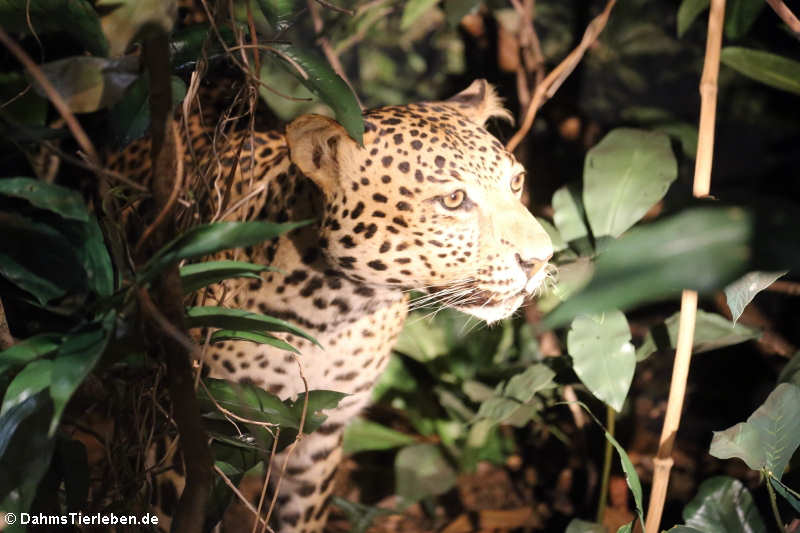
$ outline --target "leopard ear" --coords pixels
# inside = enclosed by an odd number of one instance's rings
[[[483,126],[489,118],[498,117],[513,123],[513,117],[509,111],[503,107],[502,100],[496,93],[495,88],[484,79],[477,79],[468,87],[445,102],[454,107],[473,122]]]
[[[291,161],[323,191],[326,195],[331,194],[339,188],[341,169],[346,161],[358,147],[341,125],[334,120],[320,115],[311,114],[301,116],[290,123],[286,130],[286,139],[289,147]]]

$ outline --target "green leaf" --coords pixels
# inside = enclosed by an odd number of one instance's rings
[[[99,296],[103,297],[110,296],[114,289],[114,273],[109,253],[105,243],[104,238],[96,219],[92,215],[86,223],[67,221],[61,226],[61,231],[71,243],[76,254],[86,274],[88,288],[93,291]]]
[[[302,337],[321,347],[314,338],[296,326],[286,321],[268,316],[239,309],[226,308],[222,307],[209,306],[207,307],[192,307],[187,309],[187,317],[186,324],[187,328],[202,327],[214,327],[231,330],[254,331],[279,331],[291,333]]]
[[[261,344],[266,344],[284,350],[299,354],[300,352],[290,344],[278,338],[271,335],[250,331],[222,330],[217,330],[210,336],[210,342],[213,343],[231,340],[243,340]]]
[[[217,413],[217,404],[239,416],[258,422],[270,423],[296,429],[299,427],[299,421],[295,419],[288,407],[276,396],[260,388],[250,384],[237,384],[226,380],[211,378],[204,379],[205,387],[198,388],[197,395],[202,412]]]
[[[21,403],[50,386],[51,382],[52,368],[52,361],[45,359],[31,362],[22,369],[14,378],[9,385],[5,393],[0,410],[0,417],[11,408]]]
[[[630,523],[626,524],[623,525],[618,528],[617,533],[631,533],[633,529],[635,522],[635,520]]]
[[[767,288],[779,278],[788,273],[788,271],[774,272],[765,272],[757,271],[750,272],[724,288],[727,303],[732,315],[732,319],[735,324],[745,308],[755,296],[758,293]]]
[[[30,33],[31,25],[39,36],[49,33],[61,32],[65,33],[84,46],[91,53],[97,55],[105,55],[108,50],[108,42],[102,31],[98,17],[90,2],[83,0],[0,0],[0,24],[9,31]],[[28,24],[28,14],[30,18],[30,26]]]
[[[619,128],[612,131],[587,153],[584,169],[583,184],[583,203],[594,237],[609,236],[618,237],[635,223],[655,204],[661,199],[677,176],[677,164],[667,136],[663,133],[625,128]]]
[[[698,139],[697,126],[686,122],[682,122],[672,121],[653,125],[653,130],[662,132],[675,139],[680,143],[682,150],[687,157],[694,159],[697,151]]]
[[[766,528],[749,492],[740,481],[730,477],[718,476],[706,480],[701,484],[695,497],[683,510],[683,517],[686,525],[706,533],[766,533]]]
[[[109,116],[110,128],[114,144],[118,148],[123,147],[135,140],[144,137],[148,130],[150,123],[149,90],[149,80],[147,71],[128,87],[121,99],[110,110]],[[176,107],[183,99],[186,93],[186,86],[180,78],[172,75],[171,80],[172,106]]]
[[[481,6],[481,0],[444,0],[444,7],[448,24],[452,27],[457,27],[460,23],[463,17],[477,9],[480,4]]]
[[[438,4],[439,0],[409,0],[404,7],[400,25],[400,29],[404,31],[409,29],[422,16]]]
[[[620,412],[631,384],[636,363],[634,347],[631,343],[630,329],[624,314],[619,311],[611,311],[596,315],[581,315],[574,319],[567,336],[567,349],[573,360],[573,368],[580,379],[596,397]]]
[[[177,11],[177,0],[99,0],[96,6],[114,8],[111,12],[101,18],[102,28],[110,44],[109,55],[115,57],[124,54],[130,42],[137,37],[142,37],[139,32],[152,30],[157,27],[168,34],[171,32]]]
[[[174,71],[187,70],[193,69],[199,59],[203,57],[204,50],[208,57],[209,61],[225,53],[215,33],[209,24],[194,24],[185,28],[173,32],[170,39],[170,59]],[[218,27],[219,34],[228,45],[235,45],[235,39],[233,33],[229,27]]]
[[[325,60],[315,53],[291,44],[274,43],[269,46],[282,61],[282,65],[298,78],[311,92],[334,111],[337,120],[357,143],[363,144],[364,125],[360,107],[353,93],[346,83],[333,70]]]
[[[455,484],[457,476],[455,471],[447,461],[438,447],[431,444],[416,444],[404,448],[396,455],[395,466],[396,494],[410,502],[418,501],[427,497],[442,494],[452,488]]]
[[[741,459],[753,470],[767,469],[775,478],[780,479],[789,461],[800,443],[800,418],[796,415],[800,407],[800,386],[782,382],[772,392],[765,401],[746,421],[719,432],[714,432],[709,452],[713,456],[722,459],[726,459],[735,457]]]
[[[709,0],[683,0],[677,12],[677,33],[678,37],[682,37],[698,16],[709,7]]]
[[[145,267],[143,277],[145,281],[150,280],[166,267],[183,259],[191,259],[206,256],[225,249],[251,246],[276,237],[293,229],[307,225],[311,221],[303,221],[279,224],[270,222],[218,222],[195,227],[173,240],[155,254]]]
[[[554,224],[558,229],[564,241],[569,243],[583,239],[588,239],[588,230],[584,222],[584,208],[580,197],[580,193],[574,184],[569,184],[558,189],[554,194],[552,200],[552,204],[554,212],[553,216]]]
[[[307,415],[303,428],[303,432],[307,434],[316,430],[327,419],[327,415],[321,413],[322,411],[336,408],[341,400],[349,394],[336,391],[324,390],[313,390],[308,392]],[[285,400],[289,410],[296,419],[298,428],[301,419],[305,401],[306,393],[304,392],[299,394],[295,400]]]
[[[332,500],[332,504],[339,508],[348,520],[350,533],[366,533],[371,526],[373,522],[377,517],[395,514],[400,514],[396,511],[349,501],[335,495]]]
[[[721,53],[721,62],[748,77],[775,88],[796,94],[800,94],[800,62],[767,52],[739,47],[724,47]]]
[[[397,431],[380,424],[362,418],[358,418],[348,424],[344,432],[344,438],[343,445],[345,453],[350,454],[362,451],[381,450],[391,449],[415,443],[415,439],[411,436]]]
[[[619,456],[623,471],[625,473],[626,481],[633,495],[637,513],[642,526],[642,530],[644,530],[643,504],[643,500],[641,484],[636,470],[624,449],[608,431],[604,431],[605,437],[612,445],[616,450]]]
[[[756,339],[760,336],[760,332],[755,329],[733,323],[720,315],[699,310],[698,309],[695,322],[695,330],[692,349],[693,353],[700,353]],[[652,327],[645,337],[643,342],[636,352],[636,361],[642,361],[657,351],[671,350],[676,347],[680,313],[678,312],[667,318],[663,323]]]
[[[54,440],[47,437],[47,430],[52,414],[52,403],[45,392],[40,392],[12,408],[0,416],[0,470],[3,474],[0,478],[0,509],[6,512],[14,512],[18,518],[22,512],[27,512],[34,498],[39,482],[49,467],[54,447]],[[12,532],[23,532],[27,529],[23,527],[16,529],[8,527],[3,531]]]
[[[0,376],[9,369],[35,360],[56,350],[61,342],[61,334],[45,333],[30,337],[21,341],[0,353]]]
[[[24,72],[9,72],[0,74],[0,101],[4,102],[0,116],[0,124],[7,123],[9,128],[14,123],[21,130],[40,132],[48,130],[50,134],[58,131],[45,126],[49,105],[47,99],[40,96],[34,91],[29,90],[30,86]],[[7,132],[0,130],[0,134],[9,138],[22,139],[26,136],[24,132]]]
[[[725,7],[725,20],[724,31],[726,38],[734,40],[744,37],[748,32],[760,14],[766,3],[760,0],[729,0]]]
[[[767,475],[769,482],[778,494],[779,494],[790,503],[796,512],[800,513],[800,494],[788,487],[783,482],[771,475]]]
[[[267,266],[238,261],[222,260],[197,263],[181,267],[180,272],[181,280],[185,294],[192,293],[204,287],[227,279],[241,277],[260,279],[259,273],[268,270],[275,270]]]
[[[476,420],[487,419],[496,424],[504,422],[513,416],[523,404],[514,399],[498,396],[494,396],[482,402],[475,417]]]
[[[121,99],[127,87],[138,78],[138,58],[130,56],[116,60],[97,57],[81,56],[74,56],[40,65],[42,70],[73,112],[78,113],[88,113],[109,107]],[[46,96],[45,91],[33,80],[34,87],[39,94]]]
[[[257,0],[259,7],[267,20],[276,32],[282,32],[290,27],[295,14],[296,8],[294,0]]]
[[[52,437],[57,427],[62,413],[72,395],[96,364],[108,343],[116,316],[112,313],[108,313],[102,320],[91,325],[85,331],[71,334],[64,337],[64,341],[58,349],[53,360],[50,394],[54,404],[54,411],[49,433]]]
[[[631,230],[622,238],[611,243],[596,261],[595,275],[587,286],[545,317],[545,327],[558,327],[579,314],[595,313],[614,308],[627,309],[641,303],[672,297],[680,293],[682,289],[691,289],[703,292],[718,289],[734,279],[746,270],[752,257],[751,244],[753,221],[750,213],[740,208],[730,207],[691,208],[668,218]]]
[[[554,386],[553,381],[555,377],[555,372],[545,365],[540,363],[532,365],[522,372],[510,378],[504,388],[503,392],[504,396],[513,398],[523,403],[530,402],[536,393]]]
[[[573,518],[568,525],[564,533],[608,533],[604,525]]]
[[[88,212],[81,196],[78,192],[58,185],[48,183],[37,179],[25,177],[0,178],[0,194],[25,199],[36,207],[54,212],[66,218],[87,222],[89,218]]]

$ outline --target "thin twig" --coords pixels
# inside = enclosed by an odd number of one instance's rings
[[[350,16],[354,16],[356,11],[349,9],[345,8],[331,3],[326,0],[314,0],[318,3],[324,7],[342,13],[346,14]]]
[[[527,134],[532,126],[538,109],[542,106],[545,100],[551,98],[577,66],[588,48],[596,41],[606,24],[611,10],[615,4],[617,0],[608,0],[604,10],[590,22],[585,31],[580,43],[557,67],[553,69],[537,87],[530,101],[520,128],[506,145],[506,150],[513,151]]]
[[[219,467],[215,465],[214,470],[221,478],[226,485],[232,490],[237,497],[255,517],[258,522],[262,523],[263,526],[267,527],[266,521],[260,517],[257,510],[239,490],[235,485],[225,474]]]
[[[800,283],[796,282],[788,281],[784,281],[776,281],[766,289],[770,291],[786,294],[793,296],[800,296]]]
[[[99,165],[100,160],[92,142],[61,95],[43,72],[39,66],[35,64],[28,54],[0,27],[0,41],[17,59],[21,63],[40,86],[66,123],[73,136],[92,162]]]
[[[794,14],[785,4],[782,0],[765,0],[775,12],[787,25],[793,33],[800,37],[800,21]]]
[[[646,533],[657,533],[659,529],[668,486],[670,472],[673,464],[672,451],[680,421],[691,359],[698,297],[696,291],[684,290],[682,295],[677,344],[668,402],[657,454],[654,460],[654,475],[645,529]],[[697,198],[709,195],[714,143],[714,132],[717,96],[717,85],[724,18],[725,0],[711,0],[704,66],[700,85],[701,107],[693,193]]]

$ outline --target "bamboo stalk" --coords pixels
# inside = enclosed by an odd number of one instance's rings
[[[672,451],[679,424],[691,359],[698,296],[696,291],[684,290],[682,294],[679,329],[669,397],[657,455],[654,459],[654,476],[646,522],[646,533],[658,533],[668,488],[669,477],[673,463]],[[713,156],[718,77],[725,6],[725,0],[711,0],[704,66],[700,84],[701,104],[693,193],[695,197],[709,196]]]

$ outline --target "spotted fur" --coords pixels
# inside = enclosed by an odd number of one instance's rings
[[[364,143],[361,147],[332,119],[306,114],[289,124],[285,132],[234,133],[227,153],[215,153],[203,131],[192,131],[186,167],[204,173],[215,167],[225,177],[236,162],[227,219],[261,219],[279,221],[318,219],[315,223],[248,251],[247,260],[276,267],[280,272],[267,272],[259,279],[232,280],[214,288],[214,298],[226,297],[225,304],[281,318],[298,325],[317,338],[322,348],[288,334],[283,337],[303,354],[298,358],[269,346],[229,340],[210,347],[205,361],[214,376],[255,384],[285,399],[304,391],[298,361],[310,389],[338,390],[349,394],[318,431],[302,440],[290,459],[280,489],[277,532],[321,532],[326,521],[334,473],[340,459],[343,427],[367,404],[373,386],[385,367],[408,310],[408,289],[426,291],[423,301],[448,305],[490,322],[510,316],[542,282],[553,247],[546,233],[520,201],[523,168],[482,125],[492,116],[507,116],[489,83],[479,80],[450,100],[379,108],[366,112]],[[139,146],[118,157],[115,167],[144,175],[142,159],[147,150]],[[279,455],[277,465],[281,466],[286,455]],[[237,162],[233,152],[242,145]]]

